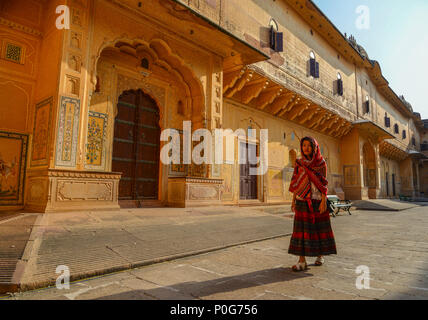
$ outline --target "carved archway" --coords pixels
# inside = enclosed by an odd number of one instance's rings
[[[147,70],[140,65],[143,58],[149,65],[153,67],[153,72],[157,72],[167,78],[173,79],[174,84],[179,87],[184,96],[184,105],[186,114],[192,121],[194,129],[203,128],[206,122],[204,90],[201,82],[192,69],[183,59],[173,52],[169,45],[163,39],[154,39],[147,41],[140,39],[119,38],[112,41],[106,42],[102,45],[95,61],[96,71],[91,78],[92,85],[94,90],[96,85],[98,73],[98,66],[100,59],[106,56],[117,56],[124,55],[129,60],[128,64],[138,74],[142,73],[147,75],[147,71],[151,72],[152,70]],[[134,84],[134,88],[121,88],[122,91],[117,94],[119,94],[125,90],[136,89]],[[116,103],[119,96],[115,95],[114,100]],[[139,78],[144,80],[144,76]],[[170,76],[165,76],[166,73]]]

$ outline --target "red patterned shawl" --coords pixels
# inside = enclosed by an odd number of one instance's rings
[[[311,197],[312,196],[311,187],[311,180],[321,193],[327,195],[328,189],[327,187],[328,183],[326,176],[327,170],[326,162],[321,154],[318,142],[313,137],[307,137],[301,140],[301,150],[302,158],[296,160],[296,163],[292,179],[290,185],[289,191],[306,200],[309,206],[310,212],[313,212]],[[303,152],[303,141],[307,139],[311,140],[314,147],[312,159],[307,159]]]

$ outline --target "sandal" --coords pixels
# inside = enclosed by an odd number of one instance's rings
[[[324,258],[323,257],[319,258],[321,257],[318,257],[315,262],[315,266],[322,266],[325,262]]]
[[[304,271],[308,269],[307,263],[306,262],[304,263],[299,262],[291,268],[295,272],[299,272]]]

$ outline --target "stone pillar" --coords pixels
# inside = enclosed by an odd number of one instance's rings
[[[38,211],[47,212],[77,210],[83,206],[88,209],[118,209],[117,196],[119,175],[85,171],[86,147],[86,141],[88,122],[88,110],[89,88],[86,84],[89,77],[88,71],[89,65],[87,54],[91,34],[90,23],[92,1],[80,1],[70,0],[65,3],[70,8],[70,30],[56,31],[61,33],[61,44],[60,49],[57,92],[54,98],[55,107],[53,115],[52,156],[47,168],[34,171],[29,174],[29,188],[27,208]]]
[[[213,139],[211,144],[212,164],[204,164],[198,165],[192,162],[189,166],[188,176],[184,177],[170,177],[168,180],[168,205],[176,207],[186,207],[210,205],[220,205],[223,186],[223,179],[221,179],[221,165],[216,165],[214,156],[215,152],[215,141],[214,130],[222,128],[223,80],[222,64],[221,60],[212,60],[210,71],[202,81],[205,88],[206,95],[202,127],[209,130],[212,134]],[[192,131],[200,128],[199,123],[192,122]],[[192,144],[193,148],[201,142],[193,142]],[[197,115],[193,115],[192,119],[196,119]]]
[[[345,194],[345,198],[351,200],[361,200],[363,195],[362,194],[362,190],[363,184],[360,155],[361,150],[360,145],[359,131],[357,128],[353,128],[350,133],[342,138],[340,145],[340,150],[341,162],[343,166],[344,183],[343,188]]]
[[[414,195],[412,165],[412,159],[409,157],[399,163],[400,170],[401,190],[401,194],[408,196],[412,196]]]

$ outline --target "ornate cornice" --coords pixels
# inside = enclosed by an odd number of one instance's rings
[[[186,183],[194,183],[213,184],[223,184],[223,179],[204,178],[192,177],[170,177],[169,180],[185,180]]]
[[[0,18],[0,25],[3,25],[12,29],[20,31],[37,37],[42,37],[43,35],[43,33],[39,30],[17,23],[13,21],[2,18]]]
[[[114,173],[104,172],[95,172],[79,171],[59,170],[52,169],[48,170],[48,176],[51,177],[72,178],[82,178],[103,179],[120,179],[122,174],[113,172]]]

